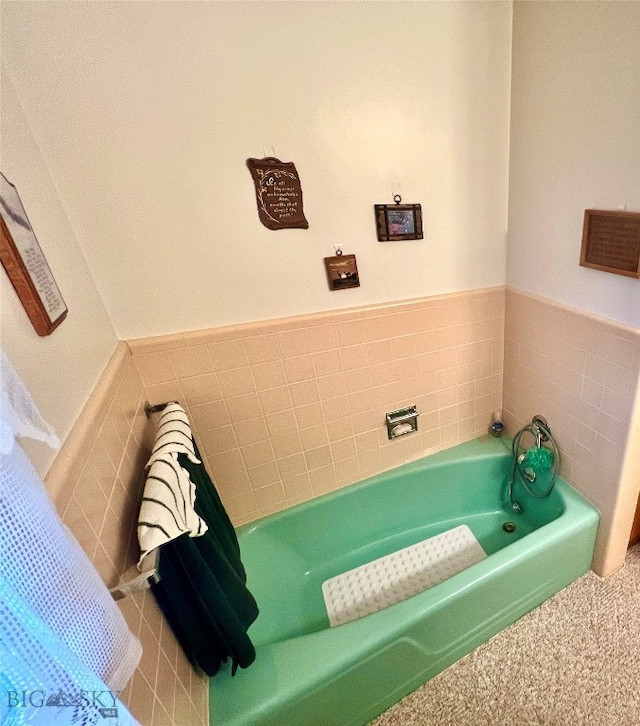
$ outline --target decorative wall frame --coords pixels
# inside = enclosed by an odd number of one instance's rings
[[[66,318],[68,310],[31,226],[16,188],[0,172],[0,259],[19,298],[38,335],[47,337]]]
[[[374,205],[378,240],[382,242],[423,239],[421,204],[402,204],[400,194],[394,197],[395,204],[391,205],[379,204]]]
[[[359,276],[357,266],[356,258],[354,254],[344,255],[341,250],[336,250],[336,255],[324,258],[325,265],[329,287],[329,289],[333,291],[356,287],[360,286]]]
[[[580,265],[604,271],[640,279],[640,213],[636,212],[595,210],[587,209],[584,214],[583,231],[580,261]]]

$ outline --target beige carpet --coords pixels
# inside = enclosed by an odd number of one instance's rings
[[[581,726],[640,726],[640,544],[629,550],[624,568],[604,581],[589,573],[417,690],[373,721],[369,726],[504,726],[508,725]]]

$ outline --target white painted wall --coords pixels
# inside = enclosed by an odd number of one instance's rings
[[[508,159],[511,2],[217,2],[62,3],[3,3],[2,51],[31,126],[119,337],[124,339],[505,284]],[[259,223],[247,157],[262,157],[269,145],[283,161],[294,161],[301,176],[309,230],[269,231]],[[397,191],[405,201],[423,204],[425,240],[382,244],[376,240],[373,204],[390,202]],[[362,287],[337,293],[328,291],[322,258],[334,254],[334,243],[357,255]]]
[[[3,173],[17,188],[41,247],[69,309],[67,318],[50,336],[40,337],[36,334],[4,270],[0,274],[0,344],[15,368],[24,380],[41,412],[54,427],[60,438],[64,439],[88,398],[117,343],[115,334],[49,173],[30,131],[10,82],[3,73],[1,90],[2,118],[0,144],[0,156]],[[45,475],[56,454],[45,445],[24,441],[24,446],[39,473]]]
[[[509,231],[507,282],[512,286],[640,328],[640,281],[579,266],[584,209],[614,209],[623,204],[630,211],[640,211],[640,2],[554,2],[516,2],[514,6]]]
[[[166,3],[2,3],[2,53],[11,81],[2,75],[1,169],[20,191],[43,248],[70,309],[68,319],[51,338],[37,338],[4,273],[0,274],[2,345],[30,387],[40,407],[64,438],[119,338],[128,338],[501,284],[508,256],[508,284],[632,325],[640,326],[640,282],[577,266],[584,208],[640,208],[640,3],[516,2],[513,32],[511,163],[508,170],[511,6],[510,2],[206,2]],[[268,231],[259,224],[246,159],[272,145],[283,160],[294,160],[301,172],[309,230]],[[424,207],[426,240],[382,245],[375,240],[372,204],[389,201],[395,191]],[[334,242],[357,254],[363,287],[335,293],[327,291],[321,257],[332,254]],[[52,456],[43,449],[32,457],[44,472]],[[508,185],[510,238],[507,257],[505,245]]]

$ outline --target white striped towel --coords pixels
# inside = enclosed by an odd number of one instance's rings
[[[159,421],[156,436],[151,455],[147,463],[147,467],[151,466],[154,461],[168,453],[182,453],[187,455],[190,461],[197,464],[202,462],[196,457],[193,444],[191,428],[185,410],[177,403],[168,403],[162,412]]]
[[[148,553],[187,532],[193,537],[201,536],[209,528],[195,511],[196,489],[187,472],[178,462],[178,454],[185,454],[193,463],[200,464],[200,460],[196,457],[187,415],[179,404],[171,403],[163,410],[151,456],[147,464],[149,470],[145,484],[138,522],[138,537],[141,553],[138,565],[140,570],[142,561]]]

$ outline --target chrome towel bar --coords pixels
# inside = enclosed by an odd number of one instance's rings
[[[160,412],[170,403],[172,403],[175,401],[171,401],[153,405],[146,401],[144,406],[144,410],[146,415],[149,420],[153,414]],[[178,403],[177,401],[174,402]]]
[[[158,570],[159,558],[159,548],[148,554],[143,561],[143,569],[138,575],[109,590],[114,600],[119,600],[141,590],[147,589],[156,584],[160,581]]]

